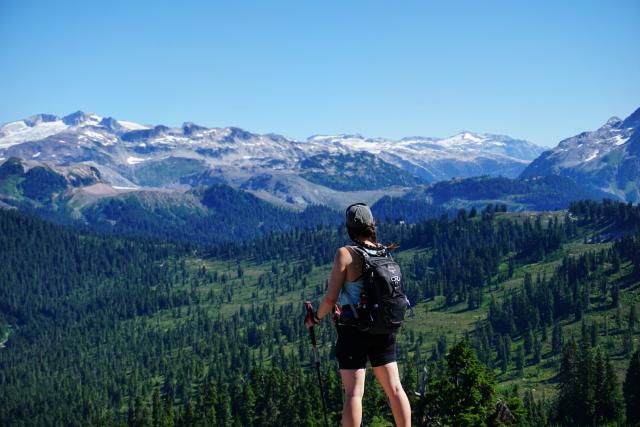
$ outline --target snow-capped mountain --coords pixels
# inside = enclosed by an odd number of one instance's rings
[[[314,150],[336,152],[344,152],[356,150],[369,152],[378,156],[384,160],[428,181],[446,180],[455,177],[466,177],[484,175],[515,177],[525,168],[527,164],[542,152],[542,148],[526,141],[514,139],[507,136],[499,135],[472,133],[466,131],[448,138],[410,137],[396,141],[378,138],[367,139],[359,135],[315,136],[308,139],[307,143]]]
[[[347,191],[368,191],[377,193],[389,188],[411,187],[421,182],[479,175],[517,176],[543,149],[528,142],[503,136],[464,132],[449,138],[410,137],[395,141],[381,138],[369,139],[357,135],[315,136],[299,141],[272,134],[259,135],[237,128],[208,128],[185,122],[180,128],[145,125],[79,111],[64,117],[42,114],[0,126],[0,162],[12,156],[53,165],[86,165],[98,170],[103,181],[116,187],[167,187],[185,189],[202,184],[223,183],[248,190],[267,198],[298,206],[341,199],[338,194]]]
[[[585,132],[561,141],[557,147],[545,152],[524,170],[520,177],[527,178],[537,176],[560,175],[572,178],[577,182],[619,197],[628,201],[636,202],[640,201],[640,124],[640,108],[623,120],[613,116],[604,125],[595,131]]]

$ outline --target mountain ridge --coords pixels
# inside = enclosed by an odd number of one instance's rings
[[[0,126],[0,161],[13,156],[25,159],[36,159],[54,164],[81,163],[97,167],[106,182],[114,186],[143,186],[172,187],[189,186],[189,176],[214,171],[218,180],[235,187],[255,187],[247,183],[254,177],[272,174],[288,175],[286,192],[270,193],[271,184],[251,190],[284,204],[300,208],[332,198],[332,191],[343,191],[354,186],[324,182],[309,192],[310,183],[318,183],[318,176],[327,176],[337,169],[348,179],[366,181],[368,173],[365,167],[373,157],[388,177],[380,180],[369,180],[366,190],[382,190],[387,188],[412,186],[416,183],[487,174],[514,177],[522,171],[528,162],[542,152],[542,148],[523,140],[497,135],[464,132],[448,138],[408,137],[397,140],[381,138],[366,138],[357,134],[315,135],[301,141],[274,134],[258,134],[237,127],[209,128],[185,121],[181,127],[144,124],[78,111],[62,117],[49,114],[41,114]],[[160,166],[170,158],[188,159],[180,163],[187,169],[164,167],[173,175],[164,177],[156,170],[157,181],[138,182],[136,171],[147,168],[146,164],[155,162]],[[330,160],[331,169],[317,169],[312,176],[304,169],[305,161],[320,156]]]
[[[550,175],[561,175],[600,191],[604,191],[631,202],[640,202],[640,131],[640,108],[623,120],[617,117],[611,117],[600,127],[593,131],[587,131],[563,140],[555,147],[544,152],[536,159],[520,174],[521,178]]]

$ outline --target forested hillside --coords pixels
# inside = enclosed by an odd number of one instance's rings
[[[231,426],[322,425],[321,407],[307,332],[302,323],[302,300],[321,298],[333,254],[347,239],[341,227],[298,230],[204,248],[150,240],[97,236],[68,229],[13,211],[0,212],[0,425],[128,425],[132,426],[215,425]],[[416,425],[457,425],[472,418],[475,425],[588,425],[622,421],[625,411],[622,383],[640,332],[637,310],[640,299],[640,208],[631,204],[579,202],[566,211],[539,213],[508,213],[493,205],[414,224],[384,224],[379,230],[384,242],[400,242],[399,257],[414,310],[397,338],[403,382],[412,399]],[[317,327],[330,420],[339,421],[342,397],[333,350],[334,330],[328,321]],[[380,387],[368,387],[364,401],[365,425],[389,425],[391,418]],[[458,381],[461,366],[466,366],[467,382]],[[455,396],[480,396],[475,400],[459,400]]]

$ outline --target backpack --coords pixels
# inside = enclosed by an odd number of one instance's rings
[[[396,332],[403,323],[406,311],[409,306],[409,302],[402,288],[402,276],[399,265],[392,257],[385,247],[374,255],[361,246],[349,246],[363,258],[363,287],[359,303],[355,310],[354,318],[349,323],[360,330],[373,334],[386,334]]]

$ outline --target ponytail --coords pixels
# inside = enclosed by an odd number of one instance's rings
[[[375,225],[368,225],[361,227],[353,227],[347,225],[347,232],[351,240],[357,245],[364,246],[361,240],[364,238],[378,244],[377,235]],[[392,251],[398,248],[400,246],[396,243],[392,243],[388,245],[383,245],[388,251]]]

